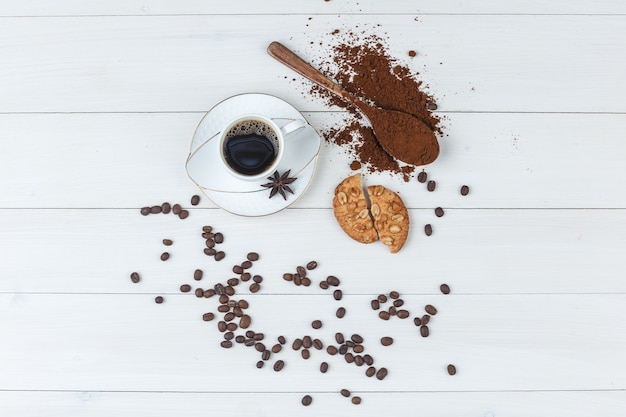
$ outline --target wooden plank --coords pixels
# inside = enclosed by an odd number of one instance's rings
[[[210,287],[233,276],[232,266],[243,261],[249,251],[257,251],[262,257],[253,270],[266,278],[263,293],[323,294],[317,283],[330,274],[343,279],[345,293],[374,295],[392,289],[411,294],[439,294],[439,284],[446,282],[459,294],[626,293],[626,282],[620,278],[626,241],[626,210],[450,210],[440,220],[429,210],[410,210],[413,228],[405,247],[398,254],[390,254],[380,242],[364,245],[351,240],[340,230],[330,210],[287,210],[269,218],[242,218],[217,210],[195,209],[185,222],[173,216],[157,215],[142,217],[134,210],[4,210],[0,222],[4,244],[3,261],[0,265],[0,291],[7,293],[139,293],[144,294],[177,293],[180,284],[191,283],[195,268],[203,269],[208,277],[200,286]],[[202,226],[208,223],[227,238],[220,248],[228,255],[221,263],[203,254],[204,241],[200,236]],[[283,282],[282,275],[314,259],[321,265],[311,276],[314,282],[311,288],[297,287]],[[131,284],[129,276],[135,270],[144,277],[141,285]],[[432,222],[434,233],[429,238],[421,231],[425,222]],[[166,263],[158,259],[165,250],[172,255]],[[162,245],[164,237],[176,241],[170,248]]]
[[[388,0],[383,3],[373,0],[358,0],[336,1],[308,0],[295,2],[284,0],[276,0],[260,2],[251,0],[232,2],[206,2],[199,0],[182,0],[171,2],[164,0],[138,1],[125,1],[117,0],[105,2],[69,0],[51,2],[43,0],[31,0],[27,2],[9,2],[0,4],[0,16],[111,15],[205,14],[253,14],[262,15],[270,13],[307,14],[353,14],[374,13],[387,14],[391,13],[424,14],[440,13],[459,14],[474,14],[478,13],[497,14],[625,14],[626,10],[623,2],[612,0],[602,0],[591,3],[583,1],[555,1],[547,2],[535,0],[523,2],[489,0],[478,2],[461,2],[454,0],[429,1],[419,0],[408,2],[404,0]]]
[[[290,341],[281,352],[273,355],[263,369],[255,369],[261,353],[239,344],[228,350],[218,346],[222,338],[214,322],[202,322],[201,315],[208,310],[215,311],[216,299],[198,299],[191,295],[168,295],[162,305],[155,304],[152,296],[141,294],[0,294],[0,329],[4,341],[0,346],[0,390],[19,390],[241,392],[336,392],[343,388],[364,392],[429,391],[625,390],[626,376],[621,370],[626,366],[626,312],[623,307],[626,295],[578,295],[402,296],[407,310],[420,315],[426,302],[436,305],[439,311],[429,324],[431,335],[427,338],[420,337],[411,319],[382,321],[370,307],[370,296],[347,294],[339,304],[331,295],[246,295],[251,307],[246,311],[253,317],[251,330],[265,333],[267,346],[272,346],[281,333]],[[305,360],[289,346],[294,339],[308,334],[329,346],[338,330],[348,335],[358,332],[364,339],[365,352],[372,355],[376,368],[386,367],[390,374],[382,381],[364,376],[365,368],[346,363],[340,356],[312,349],[311,359]],[[336,305],[347,306],[348,313],[342,321],[334,317]],[[379,341],[382,336],[393,336],[395,344],[384,348]],[[280,359],[287,363],[280,373],[272,369],[273,363]],[[450,362],[457,366],[457,374],[452,378],[445,370]],[[320,361],[327,361],[330,366],[328,374],[319,373]],[[325,322],[321,329],[313,330],[310,324],[314,318]]]
[[[587,417],[602,410],[602,415],[608,417],[621,417],[626,406],[626,395],[621,391],[599,392],[501,392],[489,393],[479,392],[457,393],[421,392],[417,393],[354,392],[364,400],[359,407],[352,405],[350,399],[342,397],[337,393],[312,393],[313,403],[308,409],[301,406],[300,398],[307,393],[181,393],[91,392],[87,391],[67,392],[12,392],[0,392],[0,401],[6,414],[15,417],[22,417],[79,414],[86,417],[97,416],[108,417],[114,414],[119,417],[164,417],[182,413],[190,417],[203,417],[210,413],[234,416],[266,415],[287,416],[321,413],[330,417],[342,417],[356,410],[363,416],[385,415],[391,411],[397,416],[413,416],[415,412],[444,417],[470,417],[479,416],[492,417],[503,415],[514,417],[553,417],[557,415],[566,415],[570,417]]]
[[[426,170],[438,184],[436,192],[430,193],[413,178],[407,183],[388,175],[365,175],[367,184],[382,184],[400,193],[409,207],[431,209],[438,206],[451,208],[626,208],[626,194],[620,191],[626,180],[626,151],[623,145],[623,133],[626,129],[626,116],[619,114],[486,114],[445,114],[447,136],[442,139],[442,156]],[[3,139],[0,144],[0,208],[132,208],[166,201],[188,203],[190,196],[198,191],[185,173],[184,166],[193,132],[203,113],[160,114],[0,114],[0,123]],[[316,174],[309,190],[293,207],[300,208],[330,208],[335,184],[354,172],[349,169],[351,158],[335,145],[325,144],[322,149]],[[304,113],[305,117],[318,131],[343,124],[343,113]],[[461,197],[458,190],[463,183],[471,187],[470,196]],[[216,207],[205,198],[200,207]]]
[[[325,110],[326,106],[306,93],[310,86],[302,81],[290,82],[294,74],[266,54],[266,47],[273,40],[283,41],[314,64],[328,58],[327,44],[333,42],[332,31],[359,28],[388,37],[391,54],[417,72],[437,99],[441,111],[572,112],[625,112],[626,85],[621,81],[626,65],[622,52],[626,47],[626,37],[622,36],[626,16],[446,15],[423,16],[416,21],[412,15],[328,15],[310,20],[308,15],[265,15],[263,30],[259,31],[257,15],[205,16],[4,18],[0,30],[3,63],[0,67],[0,112],[78,112],[201,111],[224,97],[243,92],[264,92],[282,96],[303,110]],[[418,57],[410,59],[407,54],[410,49],[418,50]]]

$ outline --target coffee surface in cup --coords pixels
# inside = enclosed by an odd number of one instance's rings
[[[226,161],[232,169],[241,174],[246,175],[256,175],[261,173],[268,169],[276,159],[278,152],[278,138],[277,134],[272,127],[260,120],[251,119],[243,121],[230,128],[226,135],[224,143],[224,154]]]

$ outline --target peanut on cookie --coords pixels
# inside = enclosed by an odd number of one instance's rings
[[[408,238],[409,224],[409,220],[408,211],[399,195],[392,191],[380,185],[366,187],[367,189],[371,203],[370,211],[374,219],[374,226],[382,243],[390,248],[391,253],[396,253],[402,248]]]
[[[340,226],[350,237],[359,242],[364,243],[371,243],[378,240],[378,235],[375,229],[362,188],[361,177],[360,173],[344,179],[336,188],[333,200],[333,208],[335,217]]]

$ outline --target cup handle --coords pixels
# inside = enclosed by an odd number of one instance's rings
[[[284,137],[295,131],[302,128],[306,125],[305,121],[301,119],[295,119],[280,128],[281,131]]]

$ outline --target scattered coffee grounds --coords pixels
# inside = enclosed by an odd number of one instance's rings
[[[463,185],[460,190],[461,195],[464,196],[468,195],[469,193],[469,187],[467,185]]]
[[[163,239],[162,241],[163,245],[167,246],[171,246],[173,243],[174,242],[170,239]]]
[[[140,277],[138,273],[136,272],[132,272],[130,276],[132,282],[134,283],[138,283],[140,281]]]
[[[429,192],[433,192],[436,188],[436,182],[433,180],[429,180],[427,184],[427,189]]]
[[[442,217],[444,214],[444,210],[440,207],[436,207],[434,211],[436,216],[438,217]]]
[[[313,64],[324,73],[354,95],[364,100],[386,109],[401,111],[413,115],[436,133],[441,134],[440,119],[427,108],[427,103],[434,103],[435,99],[423,91],[423,83],[416,79],[416,74],[388,54],[385,40],[375,35],[365,35],[351,31],[344,31],[345,35],[334,37],[332,41],[341,43],[330,47],[330,59],[323,57],[324,61]],[[348,150],[354,157],[355,161],[365,166],[369,172],[377,172],[388,171],[399,175],[407,182],[416,166],[400,163],[394,158],[387,154],[377,141],[371,128],[355,108],[346,104],[320,87],[314,86],[309,92],[325,99],[328,104],[346,108],[350,114],[344,125],[332,128],[322,132],[326,139]]]
[[[440,285],[440,290],[443,294],[447,294],[446,295],[450,293],[450,288],[447,283],[446,285],[445,283]]]
[[[200,196],[198,195],[193,195],[190,201],[191,205],[196,206],[199,204],[200,200]]]
[[[427,236],[431,236],[433,231],[432,229],[432,225],[430,224],[426,224],[424,227],[424,231]]]
[[[447,371],[450,376],[455,375],[457,371],[455,366],[453,364],[449,364],[447,367]]]
[[[309,406],[312,402],[312,397],[309,395],[305,395],[302,399],[301,401],[304,406]]]
[[[168,260],[170,256],[171,255],[167,252],[163,252],[160,257],[161,260],[164,261]]]

